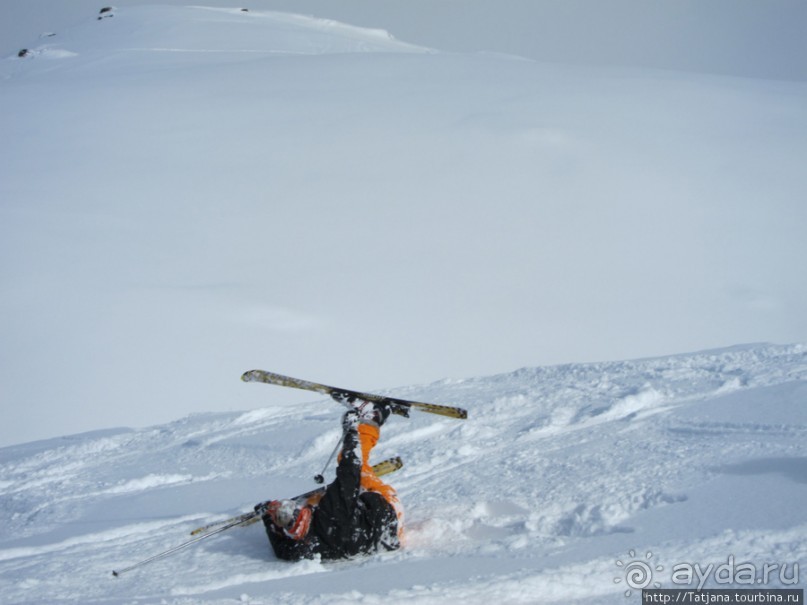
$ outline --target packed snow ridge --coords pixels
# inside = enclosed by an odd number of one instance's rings
[[[191,6],[134,6],[120,9],[103,8],[95,21],[89,21],[62,33],[47,33],[39,45],[19,51],[18,58],[69,58],[85,53],[151,52],[204,53],[298,54],[307,55],[365,52],[427,52],[423,48],[397,41],[387,31],[353,26],[330,20],[278,12]]]
[[[402,455],[406,467],[390,477],[407,507],[408,543],[404,550],[349,562],[292,564],[274,559],[260,525],[236,529],[117,579],[108,576],[112,566],[125,566],[184,541],[193,527],[249,510],[257,501],[306,491],[339,435],[339,408],[331,400],[238,413],[199,414],[162,426],[73,436],[1,449],[3,485],[0,500],[0,589],[7,603],[122,603],[137,600],[176,603],[488,602],[495,596],[507,602],[624,603],[625,575],[616,561],[628,561],[630,552],[652,553],[658,583],[670,587],[670,569],[678,562],[725,563],[730,555],[744,561],[788,565],[777,586],[789,586],[794,565],[807,557],[807,519],[801,503],[807,495],[807,346],[756,345],[635,361],[527,368],[508,374],[396,389],[392,395],[465,406],[471,414],[465,422],[420,413],[409,420],[395,417],[385,426],[377,456]]]

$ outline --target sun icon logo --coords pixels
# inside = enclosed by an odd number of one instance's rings
[[[636,560],[636,552],[631,549],[628,553],[632,560],[625,562],[617,559],[616,564],[619,568],[624,569],[624,577],[614,577],[614,583],[619,584],[624,580],[628,588],[624,593],[627,598],[632,594],[632,590],[640,590],[646,588],[652,584],[656,588],[661,588],[661,583],[657,582],[653,582],[653,573],[663,571],[664,567],[660,565],[652,566],[650,561],[654,554],[649,551],[645,554],[645,560]]]

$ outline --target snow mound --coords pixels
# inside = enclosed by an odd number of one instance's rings
[[[105,9],[96,17],[66,31],[49,35],[45,42],[26,50],[19,58],[68,58],[83,54],[161,54],[220,55],[223,60],[229,55],[245,55],[288,54],[311,55],[374,52],[426,52],[423,48],[397,41],[385,30],[356,27],[331,20],[277,12],[195,6],[134,6],[118,9]]]
[[[305,491],[338,436],[339,407],[328,401],[239,413],[199,415],[142,430],[90,434],[0,449],[0,590],[9,603],[159,601],[169,595],[175,603],[490,602],[494,597],[508,603],[544,602],[624,603],[626,553],[652,553],[656,580],[670,588],[670,571],[675,563],[724,564],[728,558],[789,566],[779,585],[787,585],[795,563],[807,557],[807,518],[800,503],[807,497],[807,347],[756,345],[655,359],[521,369],[513,373],[397,389],[395,395],[468,407],[470,418],[464,422],[423,414],[389,420],[375,456],[403,455],[406,467],[389,478],[407,506],[408,531],[406,549],[351,562],[290,564],[274,559],[260,525],[235,529],[116,579],[103,580],[113,567],[129,565],[184,541],[193,527],[249,510],[256,501]]]

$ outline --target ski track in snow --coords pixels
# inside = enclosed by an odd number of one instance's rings
[[[124,603],[130,597],[148,602],[191,603],[264,603],[488,602],[498,596],[509,602],[622,602],[614,583],[616,558],[635,547],[659,553],[666,560],[714,560],[730,553],[752,560],[802,562],[807,552],[807,520],[791,506],[786,526],[779,527],[759,509],[751,527],[743,511],[757,503],[711,510],[698,499],[713,481],[744,480],[742,490],[755,485],[755,477],[777,478],[803,497],[807,478],[807,413],[807,347],[760,345],[658,359],[523,369],[510,374],[397,389],[396,396],[462,405],[471,411],[464,423],[420,413],[408,421],[393,417],[386,427],[376,457],[403,455],[406,467],[391,477],[407,508],[408,532],[406,549],[353,562],[289,564],[273,560],[260,525],[233,530],[113,580],[109,572],[176,545],[197,525],[244,511],[259,500],[303,491],[337,439],[339,410],[328,400],[287,408],[192,416],[167,425],[103,436],[78,436],[0,450],[2,535],[0,555],[0,589],[4,603],[71,602]],[[704,518],[692,536],[675,525],[694,513]],[[352,583],[369,574],[374,579],[351,591]]]

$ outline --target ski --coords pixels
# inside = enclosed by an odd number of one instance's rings
[[[193,530],[190,535],[195,536],[200,534],[225,525],[232,527],[239,526],[247,526],[260,520],[260,515],[255,510],[220,521],[211,523]],[[385,460],[373,466],[373,470],[376,475],[380,477],[389,474],[398,470],[403,467],[403,460],[399,457],[394,457]],[[323,486],[300,495],[291,499],[302,501],[325,491],[325,487]]]
[[[357,400],[389,404],[392,412],[400,416],[409,417],[409,411],[414,408],[421,411],[459,419],[467,419],[467,410],[451,406],[413,401],[387,396],[368,393],[335,387],[260,370],[252,370],[244,373],[241,378],[245,382],[258,382],[311,391],[327,395],[339,402],[351,402]]]

